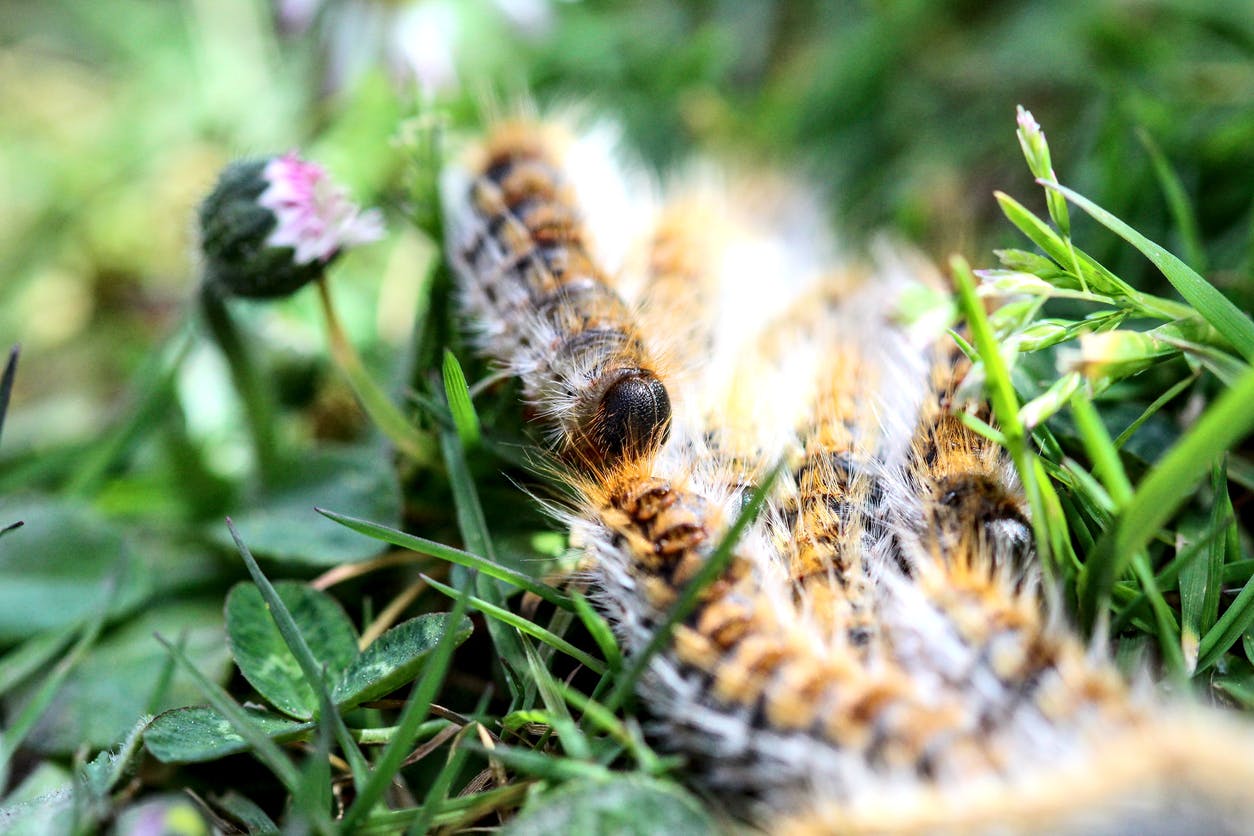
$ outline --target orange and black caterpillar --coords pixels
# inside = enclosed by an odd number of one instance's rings
[[[1243,789],[1254,776],[1250,733],[1209,714],[1166,705],[1126,683],[1103,653],[1085,645],[1039,588],[1022,494],[1002,451],[960,421],[956,388],[967,364],[933,332],[900,320],[894,299],[922,268],[908,258],[867,271],[805,269],[804,245],[761,220],[769,201],[740,212],[705,195],[701,210],[663,211],[642,240],[641,276],[611,274],[599,265],[564,158],[572,141],[540,122],[499,126],[446,180],[451,252],[468,316],[484,350],[519,376],[563,454],[589,466],[562,471],[577,500],[564,517],[587,550],[594,592],[629,655],[641,652],[722,540],[750,490],[779,461],[784,465],[760,516],[733,547],[732,558],[650,664],[640,686],[664,744],[690,757],[692,778],[732,802],[732,808],[761,826],[798,832],[1132,832],[1145,826],[1241,830],[1251,807]],[[661,388],[645,408],[618,408],[605,397],[622,378]],[[766,275],[782,282],[781,301],[755,296]],[[628,305],[610,286],[641,288],[642,305]]]
[[[610,285],[607,275],[591,254],[587,233],[561,167],[560,143],[538,126],[522,122],[501,126],[468,165],[444,189],[456,239],[450,241],[449,254],[459,273],[476,279],[462,284],[464,306],[473,316],[482,349],[523,380],[527,397],[555,427],[561,454],[579,463],[594,465],[640,454],[661,444],[670,422],[670,399],[644,341],[636,331],[629,308]]]

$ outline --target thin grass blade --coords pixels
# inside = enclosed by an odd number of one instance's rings
[[[753,492],[741,511],[720,542],[679,595],[678,599],[666,617],[658,626],[646,646],[630,660],[628,666],[605,702],[607,710],[616,711],[634,690],[637,682],[643,674],[650,660],[669,640],[674,627],[696,607],[701,593],[730,564],[738,539],[758,514],[783,467],[782,461],[775,465]]]
[[[1202,244],[1202,236],[1195,212],[1180,178],[1159,146],[1145,128],[1138,128],[1137,137],[1149,155],[1155,172],[1176,228],[1180,234],[1187,258],[1200,272],[1205,272],[1207,266],[1205,249]]]
[[[547,645],[564,653],[600,675],[608,670],[605,662],[598,660],[541,626],[509,610],[472,595],[467,598],[470,606],[497,620],[533,637]],[[424,575],[423,579],[433,588],[452,598],[456,598],[459,593],[451,587]]]
[[[1198,482],[1217,460],[1254,429],[1254,411],[1248,407],[1254,400],[1254,375],[1253,371],[1243,376],[1234,387],[1225,391],[1206,411],[1189,432],[1176,443],[1142,481],[1114,527],[1104,534],[1086,561],[1080,580],[1080,613],[1083,624],[1090,629],[1109,596],[1113,584],[1122,574],[1132,556],[1157,536],[1162,527],[1189,497],[1188,488]]]
[[[573,605],[568,598],[553,588],[518,571],[475,554],[406,533],[372,522],[321,508],[314,508],[317,512],[337,523],[370,537],[410,550],[479,571],[483,574],[531,592],[548,602],[567,610],[573,610]]]
[[[323,667],[315,658],[289,611],[273,586],[263,573],[229,517],[226,524],[243,561],[262,596],[285,643],[298,663],[307,682],[319,698],[322,722],[331,724],[341,748],[352,769],[355,784],[359,789],[369,770],[369,766],[334,705]]]
[[[400,716],[394,735],[376,762],[374,768],[341,822],[341,833],[353,833],[364,822],[393,780],[418,737],[433,701],[443,683],[455,645],[456,629],[446,629],[431,655],[423,673],[410,695]],[[468,607],[468,596],[463,592],[458,595],[448,622],[449,626],[460,624]]]
[[[239,704],[218,684],[208,679],[186,655],[177,646],[158,634],[156,638],[198,686],[209,705],[230,722],[232,727],[249,745],[253,754],[270,769],[289,792],[295,792],[300,784],[300,774],[293,762],[265,733],[255,726]]]
[[[1038,180],[1041,185],[1058,191],[1096,220],[1139,250],[1157,267],[1189,304],[1249,362],[1254,362],[1254,322],[1200,275],[1172,253],[1146,238],[1112,214],[1073,190],[1054,182]]]
[[[478,443],[481,435],[479,419],[473,405],[464,373],[454,354],[445,349],[442,369],[444,388],[451,416],[464,449],[473,449]]]
[[[14,346],[10,351],[3,373],[0,377],[0,437],[2,437],[4,423],[8,408],[15,379],[17,364],[20,352],[20,346]]]

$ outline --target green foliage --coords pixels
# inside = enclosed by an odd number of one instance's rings
[[[29,497],[5,502],[6,513],[26,524],[5,538],[0,566],[0,641],[11,642],[79,622],[107,608],[115,615],[134,608],[151,590],[154,581],[147,566],[138,559],[126,541],[123,528],[79,502],[52,497]]]
[[[554,833],[619,834],[648,834],[661,832],[694,836],[719,832],[710,819],[693,799],[672,784],[641,777],[625,777],[612,781],[589,779],[573,780],[531,802],[502,832],[511,836],[537,836]]]
[[[212,708],[199,706],[172,709],[157,716],[144,730],[143,741],[148,751],[160,761],[168,763],[185,763],[209,761],[250,750],[249,742],[232,728],[231,722]],[[260,731],[277,742],[284,743],[305,739],[317,726],[312,722],[300,722],[259,709],[246,709],[249,722]]]
[[[349,448],[312,451],[289,463],[277,482],[234,520],[242,536],[260,555],[280,562],[313,566],[325,566],[368,559],[378,554],[378,545],[320,520],[313,506],[323,504],[388,524],[395,524],[400,518],[401,497],[394,472],[382,449],[374,446],[358,446]],[[230,543],[230,538],[220,533],[215,538],[225,546]]]
[[[231,651],[239,670],[261,696],[285,714],[300,719],[310,719],[318,713],[319,703],[317,693],[302,677],[301,665],[286,645],[261,593],[254,584],[242,583],[232,590],[226,601],[226,619]],[[324,674],[337,680],[357,655],[357,634],[351,622],[339,604],[330,596],[295,582],[280,582],[275,589]]]
[[[1113,627],[1154,634],[1169,672],[1202,679],[1249,661],[1238,655],[1224,658],[1254,621],[1254,586],[1247,581],[1234,597],[1225,596],[1222,579],[1229,564],[1244,560],[1224,460],[1254,428],[1254,370],[1247,365],[1254,342],[1254,322],[1184,262],[1084,196],[1057,183],[1044,134],[1028,112],[1019,109],[1020,141],[1032,173],[1047,190],[1050,224],[1004,194],[997,197],[1008,219],[1048,256],[1012,250],[998,252],[1004,269],[981,271],[981,292],[1007,301],[987,317],[963,265],[957,269],[963,311],[969,322],[1003,441],[1010,450],[1032,503],[1039,551],[1051,554],[1086,627],[1113,614]],[[1142,293],[1074,245],[1062,196],[1145,254],[1188,304]],[[1172,444],[1159,446],[1152,468],[1135,484],[1128,474],[1133,463],[1127,451],[1149,419],[1186,387],[1220,390],[1202,414]],[[1171,361],[1178,363],[1165,391],[1150,389],[1154,401],[1113,439],[1093,399]],[[1037,352],[1053,353],[1057,375],[1028,382],[1011,374],[1011,364]],[[1209,512],[1183,515],[1209,472]],[[1071,317],[1045,317],[1046,306],[1070,301]],[[1168,324],[1130,329],[1133,324],[1166,320]],[[1070,407],[1072,423],[1063,425],[1061,411]]]
[[[44,751],[71,754],[84,744],[94,749],[106,748],[119,742],[140,713],[155,713],[193,701],[199,692],[185,675],[162,676],[169,659],[151,639],[155,631],[181,635],[182,647],[199,668],[215,678],[223,678],[229,661],[224,648],[218,601],[182,601],[155,607],[113,631],[86,653],[58,690],[41,721],[32,732],[32,745]],[[13,700],[20,701],[27,693],[19,690]]]

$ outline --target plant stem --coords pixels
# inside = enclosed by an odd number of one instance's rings
[[[242,400],[254,447],[259,478],[263,486],[273,485],[279,461],[274,431],[275,407],[271,392],[265,385],[254,358],[234,321],[220,292],[208,282],[202,282],[200,296],[201,309],[211,334],[226,358],[235,387]]]
[[[325,278],[316,282],[324,313],[331,355],[350,385],[363,409],[376,425],[400,451],[421,465],[428,466],[435,463],[433,440],[428,436],[419,432],[399,410],[390,398],[369,374],[356,350],[347,338],[334,307]]]

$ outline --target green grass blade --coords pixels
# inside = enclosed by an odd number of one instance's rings
[[[655,775],[661,769],[661,761],[638,734],[633,734],[631,730],[609,710],[599,703],[559,680],[557,685],[564,699],[572,706],[583,713],[583,719],[619,743],[634,756],[641,770]]]
[[[82,624],[80,623],[44,631],[31,637],[15,647],[0,658],[0,695],[4,695],[36,673],[46,668],[72,641],[76,633],[82,632]]]
[[[106,431],[104,439],[86,450],[65,488],[67,494],[92,495],[102,483],[112,467],[139,438],[145,428],[156,424],[174,396],[173,382],[185,359],[197,343],[194,322],[190,317],[165,346],[151,353],[136,374],[133,384],[135,403],[125,411],[126,417],[117,425]]]
[[[1197,672],[1202,673],[1214,666],[1219,660],[1241,637],[1254,623],[1254,581],[1249,581],[1243,588],[1234,601],[1200,642]]]
[[[1046,223],[1009,196],[1001,192],[995,192],[995,196],[1006,217],[1030,239],[1064,269],[1078,272],[1077,279],[1081,285],[1121,299],[1123,304],[1132,306],[1139,314],[1163,320],[1174,320],[1196,316],[1195,311],[1187,305],[1136,291],[1089,255],[1057,235]]]
[[[1080,510],[1099,527],[1108,523],[1116,510],[1116,505],[1104,486],[1077,462],[1065,457],[1061,472],[1054,472],[1054,468],[1050,468],[1051,474],[1069,489],[1073,495],[1072,499]]]
[[[1045,222],[1009,196],[999,191],[995,196],[1005,216],[1026,236],[1039,247],[1064,270],[1073,271],[1083,293],[1087,294],[1092,290],[1118,297],[1141,300],[1141,296],[1124,282],[1092,258],[1061,237]],[[1179,306],[1173,311],[1169,302],[1166,309],[1153,311],[1154,315],[1167,319],[1177,318],[1184,306]]]
[[[450,413],[463,447],[471,450],[478,444],[481,434],[479,420],[473,405],[464,373],[454,354],[446,349],[444,355],[442,372],[444,387]]]
[[[535,681],[549,717],[549,722],[556,733],[566,754],[578,760],[590,760],[592,756],[592,748],[590,742],[571,716],[556,680],[533,648],[528,645],[527,656],[530,671]]]
[[[1196,544],[1205,548],[1206,560],[1192,560],[1181,568],[1179,575],[1182,620],[1184,625],[1183,642],[1187,653],[1191,650],[1193,667],[1196,668],[1200,653],[1200,639],[1213,628],[1217,620],[1224,579],[1225,559],[1228,549],[1229,532],[1235,528],[1235,518],[1227,487],[1226,469],[1217,461],[1212,470],[1212,506],[1205,523],[1196,539]]]
[[[1127,441],[1140,427],[1163,407],[1197,380],[1198,374],[1193,374],[1179,381],[1164,392],[1150,404],[1142,414],[1132,422],[1115,438],[1114,443],[1117,448],[1122,448]]]
[[[439,441],[453,496],[456,516],[463,541],[469,550],[495,562],[495,551],[475,485],[465,458],[465,450],[460,435],[442,429],[439,434]],[[494,645],[497,649],[507,687],[515,700],[525,699],[529,688],[521,676],[527,665],[523,647],[518,637],[500,624],[490,621],[487,626]],[[489,577],[478,574],[474,575],[474,587],[479,597],[500,610],[504,610],[504,599],[499,589]]]
[[[1230,350],[1218,348],[1213,344],[1186,339],[1164,330],[1172,328],[1174,322],[1148,333],[1160,343],[1184,353],[1191,366],[1195,367],[1199,364],[1214,375],[1227,386],[1233,385],[1252,366],[1232,355]],[[1222,337],[1211,328],[1211,341],[1222,341]]]
[[[1209,517],[1210,544],[1207,550],[1208,558],[1207,565],[1206,592],[1202,603],[1199,624],[1202,632],[1209,631],[1217,621],[1221,594],[1224,563],[1236,534],[1235,513],[1227,485],[1226,469],[1220,461],[1212,468],[1212,506]],[[1239,547],[1230,552],[1235,557],[1239,551]]]
[[[94,645],[99,637],[112,602],[116,586],[111,583],[112,589],[95,616],[82,626],[79,639],[64,657],[59,660],[29,699],[9,721],[0,736],[0,788],[7,783],[10,759],[47,710],[68,675]]]
[[[1144,128],[1138,128],[1137,136],[1149,156],[1176,228],[1180,234],[1187,258],[1201,273],[1206,271],[1206,255],[1197,218],[1180,178],[1159,146]]]
[[[998,343],[990,327],[981,302],[976,293],[974,280],[965,261],[956,258],[950,263],[959,289],[959,305],[968,322],[974,347],[984,367],[986,387],[992,407],[1000,425],[1000,430],[1012,454],[1024,445],[1025,431],[1019,416],[1018,400],[1011,382],[1009,371],[1000,352]]]
[[[1071,399],[1072,412],[1083,443],[1094,465],[1094,469],[1117,509],[1126,507],[1134,495],[1133,487],[1125,472],[1117,450],[1091,401],[1082,390],[1074,394]],[[1150,603],[1155,619],[1160,647],[1168,666],[1175,676],[1182,677],[1186,672],[1186,665],[1181,646],[1180,632],[1171,609],[1159,589],[1147,556],[1141,548],[1132,558],[1134,572]]]
[[[315,832],[329,835],[335,832],[328,816],[318,814],[331,810],[333,801],[330,762],[332,732],[327,716],[322,716],[319,721],[314,739],[315,743],[308,755],[300,772],[300,784],[291,797],[289,817],[298,823],[298,827],[288,829],[300,829],[299,825],[305,825]]]
[[[1223,580],[1225,584],[1231,584],[1244,583],[1254,576],[1254,559],[1243,559],[1236,561],[1230,562],[1224,566]]]
[[[462,437],[457,433],[442,430],[440,434],[441,449],[449,478],[459,530],[468,551],[481,555],[489,561],[496,562],[495,550],[473,479],[466,460]]]
[[[1114,582],[1119,578],[1131,557],[1159,533],[1160,529],[1190,496],[1188,489],[1199,481],[1216,460],[1254,429],[1254,411],[1248,405],[1254,401],[1254,375],[1253,371],[1244,375],[1233,388],[1226,390],[1207,410],[1188,433],[1171,448],[1140,484],[1115,526],[1106,532],[1086,561],[1080,581],[1080,616],[1086,627],[1090,627],[1108,599]]]
[[[1004,447],[1006,443],[1005,435],[977,416],[968,412],[961,412],[957,414],[958,420],[968,428],[997,445]]]
[[[1009,372],[976,291],[974,279],[966,262],[958,257],[950,261],[958,292],[958,303],[971,331],[972,341],[984,368],[987,393],[1006,445],[1018,472],[1033,515],[1033,527],[1037,550],[1047,570],[1060,568],[1066,549],[1066,520],[1057,497],[1040,464],[1027,443],[1026,431],[1020,416],[1018,399],[1012,384]]]
[[[145,709],[145,714],[154,715],[160,713],[160,708],[165,702],[177,666],[174,658],[167,654],[149,696]],[[175,645],[182,651],[186,649],[187,639],[187,630],[182,630]]]
[[[486,757],[495,758],[515,769],[526,774],[556,782],[585,778],[611,780],[614,773],[600,765],[592,763],[521,748],[505,746],[495,746],[489,749],[473,741],[467,741],[466,746]]]
[[[315,508],[318,513],[348,528],[378,540],[452,563],[476,570],[483,574],[531,592],[546,601],[567,610],[573,610],[573,605],[567,597],[551,587],[518,571],[475,554],[406,533],[369,521],[321,508]]]
[[[431,823],[443,808],[447,801],[447,795],[453,780],[460,771],[469,751],[458,743],[471,727],[467,726],[454,737],[445,765],[432,783],[415,818],[405,832],[414,835],[430,833]]]
[[[434,459],[432,438],[413,425],[369,372],[340,323],[324,276],[316,282],[326,325],[330,353],[352,389],[361,407],[396,448],[421,466],[430,466]]]
[[[1154,619],[1154,625],[1163,659],[1169,672],[1179,681],[1189,675],[1181,644],[1181,631],[1174,614],[1157,586],[1149,560],[1144,551],[1139,551],[1132,557],[1132,569],[1150,604]]]
[[[608,671],[605,663],[592,657],[560,637],[544,628],[509,610],[491,603],[475,596],[469,596],[468,601],[473,608],[538,640],[564,653],[600,675]],[[450,587],[425,575],[420,576],[433,588],[450,597],[457,597],[457,591]]]
[[[158,634],[157,639],[198,686],[209,705],[230,722],[232,727],[249,745],[253,754],[270,769],[289,792],[295,792],[300,784],[300,774],[294,764],[275,742],[253,724],[245,712],[220,685],[208,679],[186,655],[182,650]]]
[[[20,350],[19,346],[14,346],[10,351],[3,373],[0,377],[0,437],[2,437],[4,423],[8,408],[15,379],[16,371]]]
[[[475,794],[447,799],[441,806],[439,812],[431,817],[430,826],[434,828],[451,827],[457,832],[462,832],[459,828],[479,820],[495,810],[504,810],[517,805],[530,788],[532,782],[520,780],[498,788]],[[421,813],[421,807],[375,813],[361,825],[355,836],[394,836],[413,823]],[[482,747],[475,748],[465,747],[472,751],[488,751]]]
[[[1125,472],[1116,447],[1110,438],[1095,408],[1085,392],[1079,390],[1071,398],[1072,413],[1083,443],[1093,463],[1093,469],[1117,507],[1121,507],[1132,499],[1133,487]]]
[[[1222,532],[1209,532],[1200,540],[1190,544],[1185,549],[1178,549],[1174,557],[1157,572],[1154,583],[1161,589],[1170,589],[1178,584],[1178,580],[1185,569],[1201,556],[1217,536],[1221,536]],[[1122,607],[1111,624],[1111,633],[1118,633],[1131,618],[1139,614],[1138,610],[1147,603],[1144,591],[1121,597]],[[1230,564],[1225,566],[1222,576],[1222,584],[1244,583],[1254,572],[1241,573],[1238,565]],[[1249,568],[1254,569],[1254,560]],[[1118,592],[1118,584],[1113,591]]]
[[[322,666],[315,658],[294,620],[273,586],[264,574],[229,518],[226,524],[243,561],[262,596],[284,642],[292,653],[309,685],[318,696],[321,708],[321,722],[330,724],[352,770],[355,786],[359,789],[365,781],[369,766],[334,705]]]
[[[571,596],[571,600],[581,621],[590,634],[605,658],[610,672],[615,673],[621,670],[622,664],[621,652],[608,623],[593,607],[586,597],[578,591],[574,591]]]
[[[1254,362],[1254,322],[1213,286],[1181,260],[1159,245],[1151,241],[1113,215],[1083,196],[1064,186],[1044,180],[1037,180],[1041,185],[1058,191],[1100,223],[1142,252],[1161,272],[1191,306],[1249,362]]]
[[[1049,225],[1009,195],[999,191],[993,194],[1007,219],[1028,238],[1056,262],[1061,265],[1069,260],[1066,243]]]
[[[424,671],[407,700],[393,736],[378,759],[366,782],[347,811],[341,823],[341,833],[354,833],[371,812],[393,780],[418,737],[431,705],[443,682],[456,644],[454,640],[456,629],[446,629],[429,658]],[[459,593],[447,624],[454,625],[460,624],[466,612],[468,602],[466,593]]]
[[[214,807],[226,813],[228,817],[243,826],[251,836],[267,836],[280,833],[280,829],[263,809],[250,799],[232,789],[214,799]]]
[[[1250,460],[1242,456],[1234,456],[1229,458],[1228,465],[1228,478],[1234,483],[1250,491],[1254,491],[1254,460]]]

